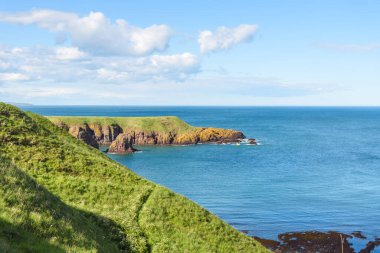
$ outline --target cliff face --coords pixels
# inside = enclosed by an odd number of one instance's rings
[[[215,128],[194,127],[189,125],[176,117],[119,118],[105,117],[49,117],[50,120],[58,126],[64,129],[77,138],[94,147],[101,145],[111,145],[117,138],[121,134],[129,137],[128,141],[132,145],[187,145],[201,143],[206,143],[215,142],[219,143],[226,142],[236,142],[240,139],[246,138],[242,132],[234,130]]]
[[[69,128],[68,127],[68,132],[73,136],[93,147],[98,148],[99,148],[99,144],[97,140],[93,130],[86,125],[84,127],[78,126],[73,126]]]
[[[197,128],[193,131],[177,135],[174,141],[174,144],[195,144],[200,143],[221,142],[236,142],[240,139],[244,139],[245,137],[243,133],[239,131],[227,129],[215,128]]]
[[[131,136],[127,134],[122,134],[124,133],[120,134],[117,137],[111,144],[108,152],[122,154],[131,153],[137,150],[132,147],[133,141],[133,140]]]

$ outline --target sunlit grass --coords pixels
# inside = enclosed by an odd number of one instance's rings
[[[264,248],[251,238],[237,231],[198,205],[183,197],[140,177],[128,169],[112,160],[98,150],[88,146],[57,127],[46,118],[30,113],[25,113],[14,107],[0,103],[0,155],[11,163],[5,161],[1,163],[2,172],[0,178],[4,183],[0,184],[1,229],[20,231],[20,245],[25,245],[31,248],[39,247],[35,252],[43,252],[50,247],[52,252],[70,251],[75,252],[109,252],[125,250],[132,252],[267,252]],[[16,243],[2,233],[0,237],[0,246],[10,248]],[[19,212],[17,217],[12,214]]]

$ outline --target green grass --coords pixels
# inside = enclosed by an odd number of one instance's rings
[[[84,124],[93,125],[103,126],[118,125],[124,129],[127,129],[131,131],[150,132],[157,132],[164,133],[174,132],[178,134],[194,130],[195,128],[183,121],[179,118],[175,116],[146,117],[101,117],[93,116],[89,117],[75,116],[51,116],[47,118],[56,124],[63,123],[68,126],[83,126]]]
[[[88,251],[116,252],[128,249],[128,245],[124,240],[125,235],[119,235],[120,232],[116,224],[109,220],[74,208],[65,204],[58,198],[46,190],[45,188],[38,184],[26,174],[4,159],[0,157],[0,252],[17,252],[27,250],[35,252],[90,252]],[[108,231],[113,231],[113,233],[105,233]]]
[[[182,196],[142,178],[109,158],[101,152],[81,142],[53,124],[46,118],[30,113],[25,113],[12,106],[0,103],[0,156],[6,159],[0,165],[3,170],[0,174],[1,183],[0,188],[0,232],[0,245],[4,248],[13,249],[12,245],[24,245],[31,252],[117,252],[124,250],[130,252],[268,252],[261,245],[251,238],[237,231],[203,208]],[[6,231],[17,231],[18,242],[8,236]],[[14,210],[18,210],[18,216],[12,215]]]

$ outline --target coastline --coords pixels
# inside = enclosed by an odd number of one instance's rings
[[[370,253],[380,248],[380,237],[376,237],[371,239],[368,238],[359,231],[356,231],[349,234],[336,231],[321,232],[319,231],[302,231],[298,232],[290,232],[278,234],[277,240],[267,239],[255,236],[252,237],[270,250],[277,253],[298,252],[308,252],[331,253]],[[364,245],[360,247],[353,245],[353,240],[359,241]]]
[[[147,145],[192,145],[200,143],[210,143],[221,144],[234,143],[238,145],[242,143],[257,145],[256,140],[252,138],[247,139],[241,131],[211,127],[195,127],[190,125],[179,118],[174,116],[136,117],[105,117],[61,116],[49,116],[48,119],[56,125],[69,133],[76,138],[81,140],[91,146],[99,149],[100,146],[109,146],[111,153],[130,153],[134,152],[133,146],[136,145],[142,146]]]

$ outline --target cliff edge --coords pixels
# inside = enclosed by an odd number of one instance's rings
[[[131,145],[187,145],[201,143],[207,143],[214,142],[218,143],[229,142],[238,142],[245,137],[243,133],[239,131],[228,129],[205,127],[195,127],[188,124],[177,117],[173,116],[157,117],[88,117],[66,116],[55,116],[47,118],[56,125],[65,130],[75,137],[94,147],[101,145],[110,145],[121,134],[128,136]]]

